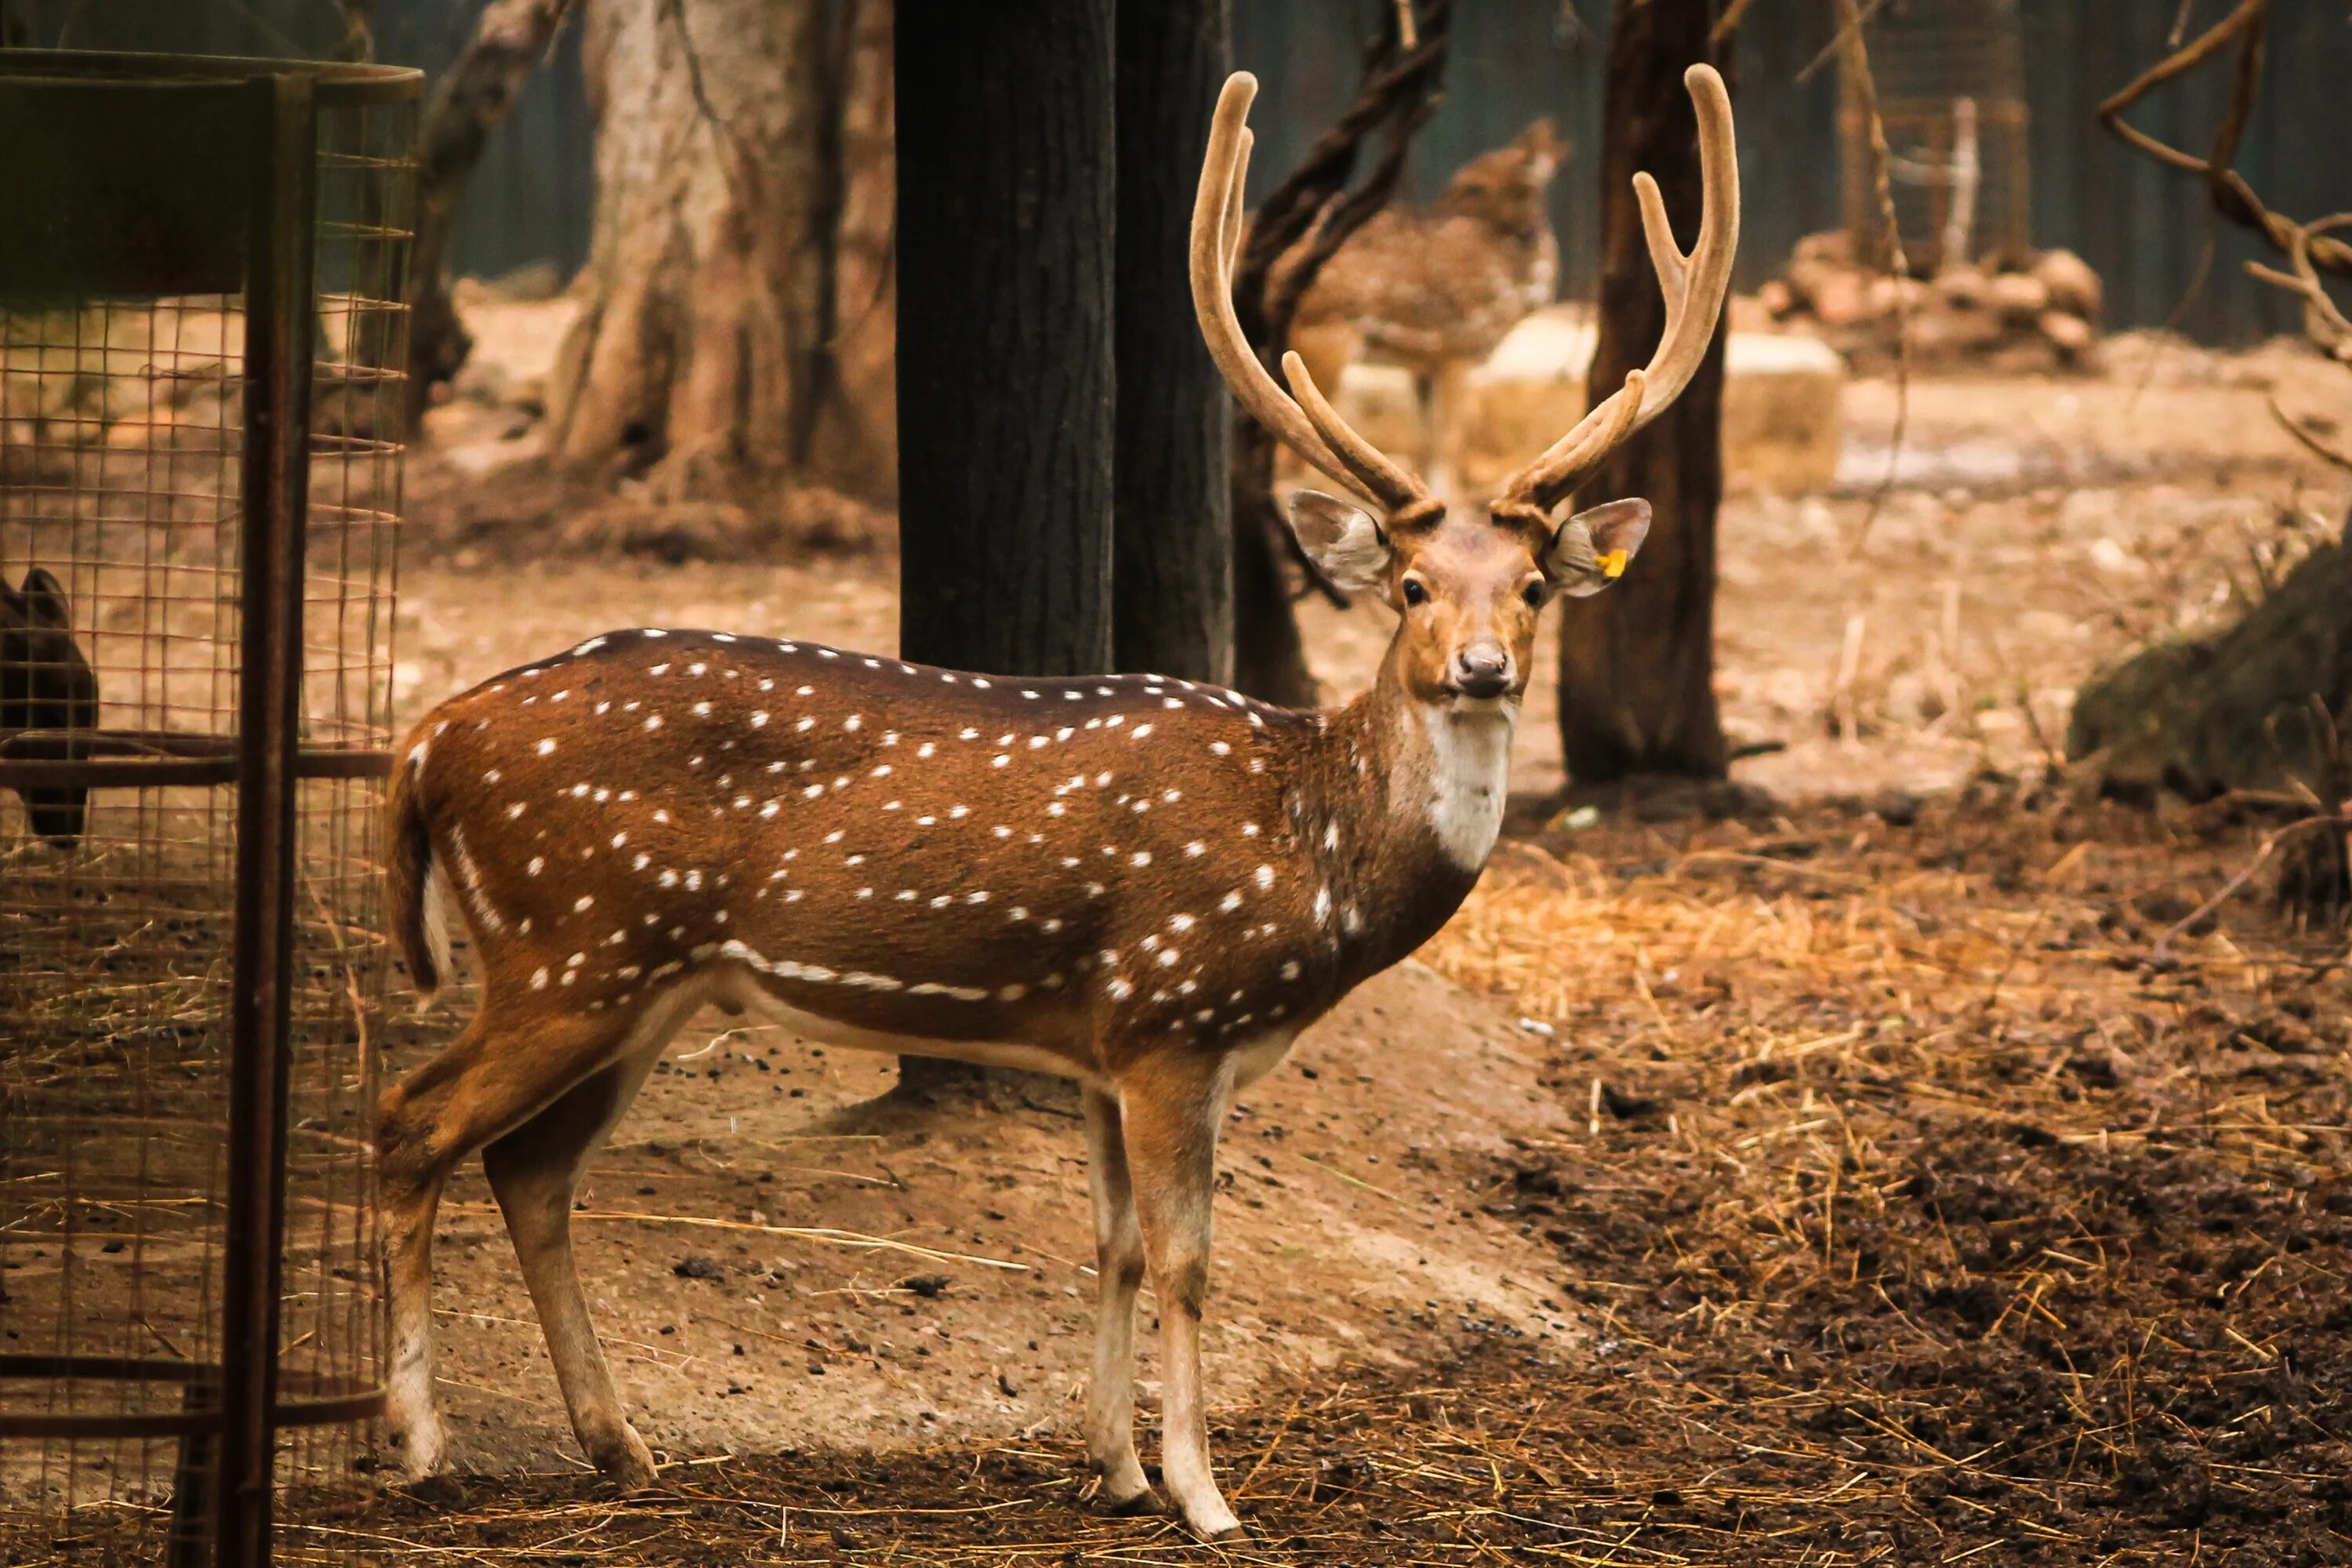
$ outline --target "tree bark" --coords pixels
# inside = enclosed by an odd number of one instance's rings
[[[591,10],[584,58],[597,133],[598,198],[590,260],[573,286],[582,306],[550,382],[551,455],[576,472],[651,469],[656,499],[727,499],[779,478],[803,454],[812,432],[822,343],[824,105],[821,0],[603,0]]]
[[[1115,668],[1227,684],[1234,679],[1234,587],[1227,437],[1232,416],[1221,378],[1205,350],[1190,304],[1187,252],[1192,202],[1216,94],[1231,67],[1229,0],[1118,0],[1116,43],[1117,199],[1115,280],[1117,402],[1114,468],[1114,564],[1111,577]]]
[[[826,158],[834,177],[830,280],[824,291],[825,378],[807,462],[814,478],[877,505],[892,506],[898,501],[898,446],[895,342],[897,307],[895,105],[893,20],[894,0],[848,0],[845,28],[835,63],[831,140]]]
[[[480,16],[474,36],[436,83],[419,132],[407,392],[411,430],[415,428],[436,384],[454,379],[470,353],[472,342],[454,308],[446,257],[454,231],[457,205],[495,126],[505,119],[529,76],[545,58],[573,6],[575,0],[493,0]],[[365,13],[345,6],[346,28],[364,33]]]
[[[1232,684],[1239,690],[1261,700],[1288,707],[1312,707],[1319,699],[1319,689],[1308,667],[1278,531],[1287,529],[1273,490],[1276,443],[1245,416],[1233,436],[1234,465],[1230,495],[1235,630]]]
[[[897,33],[898,266],[898,392],[900,425],[901,652],[908,658],[992,673],[1051,675],[1097,672],[1110,668],[1114,417],[1114,0],[995,0],[991,5],[926,6]],[[902,1058],[901,1088],[917,1090],[967,1075],[914,1058]]]
[[[902,650],[907,658],[994,673],[1076,674],[1108,668],[1111,650],[1110,597],[1113,426],[1112,0],[1007,0],[988,5],[929,7],[898,36],[899,307],[898,390],[901,426]]]
[[[1727,772],[1727,751],[1711,678],[1717,515],[1722,491],[1721,410],[1726,324],[1720,322],[1700,369],[1675,405],[1618,450],[1578,495],[1581,507],[1628,495],[1650,500],[1656,519],[1635,569],[1607,594],[1563,601],[1559,646],[1559,721],[1565,766],[1577,783],[1601,783],[1642,773],[1720,778]],[[1631,180],[1642,169],[1656,177],[1678,236],[1694,235],[1700,217],[1701,184],[1694,112],[1681,78],[1687,66],[1706,60],[1727,68],[1708,40],[1718,9],[1714,0],[1617,0],[1607,68],[1601,159],[1603,220],[1599,338],[1588,378],[1588,400],[1595,402],[1622,385],[1627,371],[1645,363],[1664,331],[1664,304],[1646,247]]]
[[[2160,790],[2200,801],[2234,789],[2278,791],[2295,780],[2316,784],[2324,759],[2324,738],[2310,708],[2315,696],[2336,714],[2352,703],[2352,545],[2340,540],[2320,544],[2230,628],[2200,640],[2170,640],[2151,647],[2091,682],[2078,694],[2065,743],[2070,761],[2098,754],[2102,789],[2122,798],[2151,803]]]

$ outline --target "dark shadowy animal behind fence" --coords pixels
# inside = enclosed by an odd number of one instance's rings
[[[96,730],[99,697],[96,676],[71,636],[68,600],[60,584],[47,570],[35,566],[17,590],[0,580],[0,758],[42,761],[78,761],[89,755],[89,741],[78,733]],[[72,847],[84,831],[89,791],[84,784],[17,785],[33,831],[59,847]]]

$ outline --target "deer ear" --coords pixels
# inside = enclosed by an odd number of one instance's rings
[[[1559,527],[1543,555],[1541,566],[1557,589],[1567,596],[1584,597],[1597,593],[1622,575],[1646,537],[1652,521],[1652,506],[1643,499],[1610,501],[1576,514]]]
[[[1386,574],[1391,560],[1391,545],[1376,521],[1360,508],[1339,499],[1307,489],[1293,493],[1288,506],[1291,526],[1305,552],[1335,584],[1346,591],[1386,593]]]
[[[25,612],[29,625],[44,625],[61,629],[69,629],[70,618],[68,604],[61,584],[46,568],[33,567],[25,578],[22,590]]]

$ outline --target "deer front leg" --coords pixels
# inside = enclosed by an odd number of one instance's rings
[[[1083,1094],[1097,1267],[1097,1307],[1094,1362],[1085,1431],[1090,1461],[1103,1479],[1102,1498],[1114,1512],[1143,1511],[1154,1500],[1133,1441],[1133,1306],[1145,1268],[1144,1247],[1137,1217],[1118,1100],[1090,1086]]]
[[[1187,1523],[1205,1540],[1236,1536],[1242,1528],[1215,1484],[1209,1455],[1200,1364],[1200,1334],[1209,1276],[1215,1147],[1228,1094],[1228,1065],[1204,1052],[1199,1056],[1149,1063],[1123,1077],[1118,1086],[1122,1123],[1142,1237],[1160,1308],[1163,1356],[1162,1478]]]
[[[501,1211],[534,1305],[575,1434],[591,1462],[625,1489],[637,1490],[654,1483],[656,1468],[649,1448],[627,1420],[579,1281],[568,1219],[584,1163],[632,1101],[661,1053],[658,1044],[595,1074],[543,1111],[483,1150],[483,1166]]]

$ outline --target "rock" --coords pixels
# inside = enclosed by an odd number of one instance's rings
[[[1864,290],[1868,314],[1874,317],[1895,317],[1901,309],[1907,308],[1915,317],[1925,308],[1930,297],[1929,286],[1916,277],[1906,276],[1899,279],[1886,275],[1873,275],[1868,279]]]
[[[1874,313],[1867,298],[1867,279],[1858,272],[1843,271],[1822,275],[1809,292],[1812,311],[1824,326],[1834,328],[1850,326]]]
[[[2000,319],[1990,310],[1931,309],[1916,311],[1910,325],[1914,353],[1924,360],[1948,360],[1964,357],[1996,347],[2005,335]]]
[[[2094,334],[2089,323],[2081,317],[2061,310],[2054,309],[2042,312],[2036,321],[2037,331],[2066,355],[2079,354],[2090,347]]]
[[[714,1258],[703,1254],[689,1254],[674,1264],[672,1272],[678,1277],[692,1279],[715,1279],[723,1277],[723,1268]]]
[[[2098,275],[2080,256],[2060,247],[2043,253],[2032,266],[2032,275],[2045,286],[2051,306],[2089,321],[2097,320],[2103,300],[2103,284]]]
[[[1854,265],[1850,234],[1843,230],[1829,230],[1804,237],[1798,241],[1791,253],[1791,269],[1801,264],[1819,264],[1850,270]]]
[[[1993,278],[1988,286],[1987,304],[2007,320],[2020,324],[2032,321],[2050,307],[2050,290],[2042,280],[2029,273],[2003,273]]]
[[[1950,268],[1937,275],[1933,281],[1934,293],[1943,301],[1955,310],[1972,310],[1982,308],[1987,301],[1990,280],[1981,269],[1973,266],[1962,265]]]

